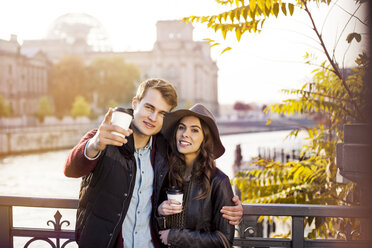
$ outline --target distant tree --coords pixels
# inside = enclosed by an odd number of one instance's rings
[[[35,114],[41,122],[42,121],[43,121],[46,116],[48,116],[52,115],[54,111],[53,110],[49,97],[45,96],[43,96],[39,101],[39,105],[37,110]]]
[[[0,117],[5,117],[9,116],[11,112],[10,107],[10,105],[6,103],[5,99],[1,94],[0,96]]]
[[[240,111],[244,109],[244,103],[240,102],[235,102],[234,107],[233,106],[234,110]]]
[[[118,102],[112,99],[111,98],[106,106],[106,109],[110,108],[114,108],[118,106],[119,106]]]
[[[132,64],[126,63],[122,57],[106,57],[104,58],[96,58],[88,67],[90,87],[92,92],[96,92],[98,97],[97,104],[100,107],[106,107],[111,100],[117,103],[125,103],[131,100],[135,93],[136,86],[135,82],[139,80],[140,76],[138,68]]]
[[[188,108],[190,108],[195,104],[193,100],[191,99],[187,99],[184,104],[184,108],[190,109]]]
[[[91,114],[91,109],[87,101],[81,96],[77,96],[72,106],[71,112],[71,116],[75,118],[81,116],[85,116],[89,117]]]
[[[235,103],[233,107],[234,110],[238,111],[238,114],[241,118],[243,112],[244,115],[246,115],[248,111],[252,110],[253,108],[250,104],[246,104],[242,102],[238,101],[236,102]]]
[[[91,99],[91,93],[87,79],[87,74],[86,67],[82,58],[75,56],[68,56],[63,58],[62,58],[60,62],[52,67],[50,75],[50,93],[54,99],[56,110],[60,116],[61,115],[68,114],[71,108],[75,98],[79,95],[84,97],[86,99]]]
[[[248,111],[253,109],[251,105],[250,104],[246,104],[242,102],[239,101],[235,102],[234,107],[233,106],[234,110],[241,111]]]

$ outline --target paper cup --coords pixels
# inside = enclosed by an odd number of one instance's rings
[[[113,113],[112,114],[111,123],[114,125],[120,126],[122,128],[126,130],[128,130],[129,127],[133,117],[132,116],[132,115],[126,112],[125,109],[121,108],[115,108]],[[124,138],[125,137],[123,134],[116,132],[111,132],[114,134],[120,136]]]
[[[178,187],[172,187],[167,190],[167,196],[168,200],[172,200],[180,202],[182,206],[183,200],[183,191]],[[171,205],[178,206],[174,204],[173,204]]]
[[[168,198],[168,200],[172,200],[180,202],[182,206],[183,200],[183,195],[182,193],[180,194],[167,194]],[[175,205],[175,206],[177,205],[173,204],[171,205]]]

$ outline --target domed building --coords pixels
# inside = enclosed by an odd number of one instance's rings
[[[83,57],[87,52],[107,52],[112,51],[111,44],[106,31],[102,24],[95,18],[87,14],[79,13],[70,13],[59,17],[50,25],[45,39],[39,40],[25,40],[22,45],[22,50],[31,50],[40,49],[45,52],[53,63],[56,63],[63,57],[70,54],[78,55]]]
[[[88,46],[90,50],[104,52],[112,50],[110,42],[105,29],[101,23],[95,18],[87,14],[71,13],[62,16],[56,19],[50,27],[47,34],[46,39],[49,40],[63,40],[67,43],[71,45],[77,44],[81,43]]]
[[[33,49],[41,49],[53,63],[57,63],[63,57],[70,54],[77,55],[83,58],[87,64],[99,57],[117,56],[122,58],[127,62],[132,63],[139,68],[141,75],[141,80],[154,77],[163,78],[173,83],[178,92],[179,98],[179,107],[189,108],[196,102],[202,103],[212,110],[216,116],[219,112],[217,83],[218,71],[216,62],[212,60],[210,53],[210,47],[207,43],[193,40],[193,26],[189,23],[184,23],[177,20],[158,21],[156,26],[157,30],[157,39],[151,51],[121,52],[112,52],[109,40],[104,28],[94,17],[84,14],[66,14],[56,19],[49,29],[46,39],[40,40],[25,40],[22,46],[22,50]]]

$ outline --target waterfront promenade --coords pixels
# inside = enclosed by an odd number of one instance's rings
[[[13,197],[0,197],[0,205],[3,209],[2,213],[6,215],[11,208],[13,228],[2,227],[9,233],[3,233],[8,241],[10,234],[14,242],[14,247],[22,247],[34,237],[48,237],[55,244],[57,239],[51,237],[57,234],[61,246],[73,238],[73,231],[75,223],[76,206],[80,182],[80,178],[66,178],[63,174],[63,166],[69,149],[62,150],[27,154],[11,155],[0,158],[0,195]],[[241,234],[236,235],[235,244],[240,247],[264,246],[269,247],[298,247],[302,244],[306,247],[367,247],[365,242],[349,242],[338,240],[329,241],[319,240],[304,240],[303,216],[324,216],[328,215],[335,216],[342,216],[350,213],[354,216],[365,216],[365,212],[360,209],[337,208],[311,205],[307,206],[294,205],[278,206],[271,204],[244,204],[245,219],[252,215],[287,215],[293,217],[293,234],[291,238],[281,239],[250,237],[246,219],[242,221]],[[240,134],[222,135],[222,141],[226,148],[226,153],[217,160],[217,166],[231,178],[233,177],[232,166],[234,159],[235,144],[241,144],[244,160],[257,155],[257,147],[283,147],[290,150],[295,147],[300,147],[304,139],[300,135],[296,140],[291,139],[283,141],[289,131],[271,131]],[[63,224],[60,231],[54,231],[52,222],[57,222],[54,216],[58,210],[61,215],[61,221],[69,221],[70,225]],[[54,247],[45,241],[36,240],[29,247]],[[69,242],[65,247],[77,247],[75,242]],[[45,233],[39,228],[48,229]]]
[[[41,153],[19,154],[9,155],[0,157],[0,195],[5,196],[10,196],[40,198],[52,198],[77,199],[79,192],[81,178],[68,178],[63,175],[63,166],[68,153],[70,149],[63,149]],[[223,135],[221,139],[226,148],[225,154],[216,161],[218,167],[223,171],[231,178],[233,177],[232,165],[234,160],[234,156],[235,148],[238,143],[242,145],[244,159],[257,155],[257,147],[278,146],[284,147],[290,150],[294,147],[301,146],[301,136],[296,140],[289,140],[283,141],[289,131],[273,131],[271,132],[265,132]],[[58,209],[63,216],[61,221],[66,220],[70,221],[70,226],[63,225],[61,230],[73,230],[75,223],[75,218],[76,210],[60,207],[56,208],[41,208],[13,207],[13,223],[16,228],[45,228],[50,229],[54,227],[47,225],[48,220],[54,220],[54,215]],[[30,238],[22,237],[14,237],[15,247],[23,247]],[[29,247],[52,247],[45,242],[39,241]],[[65,247],[76,247],[73,242]]]
[[[46,126],[25,127],[9,128],[0,130],[0,155],[14,154],[54,150],[69,148],[73,147],[88,130],[98,127],[96,123],[89,123],[85,124],[74,124]]]
[[[51,125],[45,125],[30,127],[23,127],[1,128],[0,131],[0,155],[14,154],[54,150],[69,148],[73,147],[88,130],[95,128],[100,124],[97,120],[93,122],[77,124]],[[244,133],[261,132],[287,130],[302,126],[310,127],[314,125],[313,121],[304,119],[300,120],[294,120],[286,119],[279,121],[275,121],[269,125],[266,125],[266,120],[246,120],[224,121],[219,121],[218,125],[221,135],[227,135]]]

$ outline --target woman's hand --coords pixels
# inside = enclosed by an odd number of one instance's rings
[[[162,203],[158,208],[158,214],[163,216],[176,214],[182,212],[182,205],[180,202],[172,200],[167,200],[163,202]]]
[[[161,240],[163,244],[168,245],[168,236],[170,229],[166,229],[168,230],[159,231],[160,237]]]

